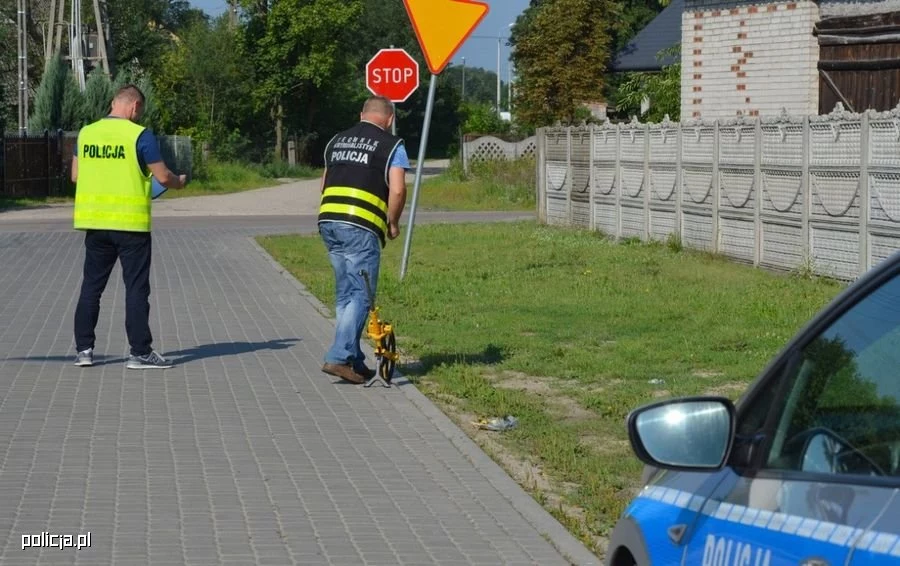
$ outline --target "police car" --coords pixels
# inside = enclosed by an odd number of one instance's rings
[[[721,397],[682,398],[653,403],[632,411],[626,421],[633,451],[646,466],[644,487],[623,513],[612,534],[606,560],[607,566],[683,565],[692,566],[873,566],[900,565],[900,257],[898,253],[856,281],[808,323],[763,370],[736,405]]]

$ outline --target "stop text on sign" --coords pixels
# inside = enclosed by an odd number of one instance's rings
[[[396,68],[382,68],[380,69],[372,69],[373,84],[392,83],[404,83],[412,80],[416,74],[414,70],[409,68],[400,69]]]

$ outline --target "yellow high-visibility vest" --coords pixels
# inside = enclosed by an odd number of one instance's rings
[[[79,132],[77,162],[78,169],[74,215],[74,226],[76,230],[101,229],[138,232],[149,232],[151,228],[151,177],[141,169],[137,154],[137,140],[145,128],[126,119],[105,118],[86,126]]]

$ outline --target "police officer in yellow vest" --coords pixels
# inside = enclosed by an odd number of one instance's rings
[[[334,343],[326,354],[323,372],[354,383],[362,383],[375,376],[375,371],[364,366],[365,357],[360,348],[360,339],[368,317],[369,299],[360,270],[368,271],[373,294],[376,290],[382,249],[388,239],[395,239],[400,233],[399,223],[406,199],[405,175],[410,166],[402,140],[389,132],[394,120],[393,104],[388,100],[377,96],[368,99],[364,105],[360,123],[330,139],[325,152],[326,169],[322,183],[322,197],[318,220],[320,234],[328,251],[336,282],[336,329]]]
[[[109,116],[80,129],[70,175],[76,186],[74,228],[85,232],[85,251],[82,286],[74,320],[77,366],[91,366],[101,299],[116,261],[120,261],[126,289],[126,330],[131,354],[125,366],[130,369],[167,368],[173,365],[152,349],[152,337],[149,325],[149,310],[151,251],[151,173],[163,186],[179,189],[185,187],[186,175],[176,176],[164,165],[156,138],[151,131],[138,124],[146,101],[143,94],[135,85],[127,85],[116,91]]]

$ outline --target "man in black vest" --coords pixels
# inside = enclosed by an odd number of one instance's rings
[[[393,104],[386,98],[375,96],[365,102],[359,123],[331,139],[325,150],[326,169],[322,182],[322,197],[318,220],[319,230],[329,255],[336,279],[336,329],[334,343],[326,354],[323,372],[354,383],[364,383],[375,375],[375,371],[366,367],[360,345],[361,336],[366,324],[370,305],[361,270],[368,271],[372,292],[376,294],[382,247],[386,246],[386,240],[398,238],[400,232],[399,223],[406,199],[405,175],[410,166],[402,139],[389,134],[394,118]]]

